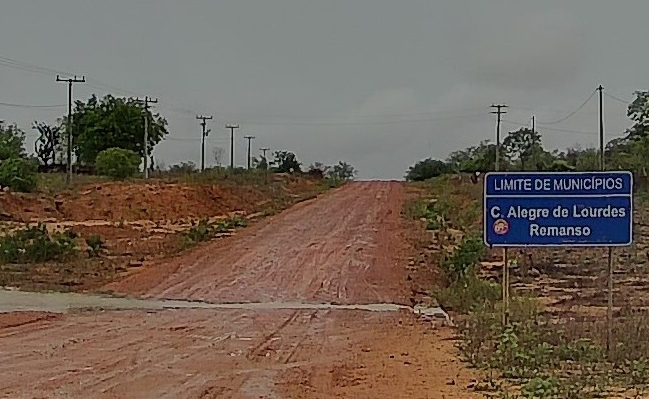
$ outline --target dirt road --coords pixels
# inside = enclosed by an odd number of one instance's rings
[[[5,315],[0,326],[0,395],[9,398],[424,398],[469,398],[465,388],[472,376],[455,360],[450,331],[425,325],[408,312],[376,312],[349,310],[180,309],[176,310],[87,311],[48,317],[38,314]],[[404,191],[400,183],[366,182],[350,184],[312,201],[302,203],[231,238],[210,243],[162,265],[149,265],[141,272],[106,289],[149,297],[200,300],[212,302],[275,302],[280,301],[354,303],[411,303],[404,258],[407,253],[400,217]]]

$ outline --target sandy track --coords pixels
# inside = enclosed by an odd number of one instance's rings
[[[298,205],[262,224],[215,245],[209,245],[175,259],[167,265],[156,265],[119,283],[110,285],[107,289],[163,298],[234,302],[252,301],[298,300],[343,303],[362,303],[395,302],[409,304],[410,293],[406,280],[405,268],[399,266],[399,256],[404,250],[400,227],[400,215],[404,194],[402,185],[396,182],[355,182],[316,200]],[[176,272],[168,275],[169,269]]]
[[[448,330],[434,330],[406,312],[379,313],[359,311],[295,310],[183,310],[157,311],[90,311],[51,318],[36,317],[0,324],[0,397],[17,398],[300,398],[472,398],[464,388],[471,376],[454,359],[454,347]],[[354,302],[408,302],[409,294],[401,254],[407,248],[401,235],[400,214],[403,197],[402,187],[397,183],[372,182],[352,184],[312,201],[297,206],[230,239],[209,244],[160,267],[153,267],[111,288],[130,293],[172,298],[206,299],[216,301],[262,301],[284,300]]]

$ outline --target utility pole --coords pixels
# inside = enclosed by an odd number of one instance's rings
[[[492,104],[490,108],[496,109],[495,111],[491,111],[492,114],[497,114],[496,141],[496,148],[495,167],[495,171],[499,171],[500,153],[500,136],[501,116],[507,112],[503,109],[509,107],[504,104]]]
[[[535,128],[536,124],[535,115],[532,115],[532,120],[531,118],[532,124],[532,132],[534,135],[535,131]]]
[[[260,151],[262,151],[262,155],[265,160],[266,158],[266,152],[270,150],[270,148],[260,148]]]
[[[85,83],[85,75],[78,79],[76,75],[72,78],[61,78],[58,74],[55,81],[60,82],[64,82],[68,83],[68,112],[66,132],[67,138],[67,165],[66,184],[70,184],[71,180],[72,170],[72,103],[73,83]]]
[[[254,137],[256,136],[244,136],[244,138],[248,140],[248,144],[247,161],[247,169],[250,169],[251,167],[251,140],[256,138]]]
[[[227,126],[226,124],[226,128],[231,130],[231,140],[230,163],[230,167],[233,171],[234,169],[234,131],[235,129],[239,129],[239,125],[228,124]]]
[[[597,89],[599,92],[599,123],[600,159],[600,170],[605,171],[604,143],[604,133],[603,110],[603,86],[599,85]]]
[[[606,345],[608,357],[610,356],[613,345],[613,296],[614,282],[613,247],[608,245],[608,284],[607,291],[608,296],[607,311],[607,340]],[[605,154],[603,108],[603,86],[600,84],[597,89],[599,93],[599,124],[600,158],[600,170],[605,171]]]
[[[144,161],[143,165],[144,173],[144,178],[148,179],[149,175],[148,166],[148,160],[149,156],[148,149],[149,122],[149,104],[154,104],[158,103],[158,99],[154,99],[150,97],[145,96],[144,100],[138,99],[136,100],[144,104],[144,139],[143,143],[144,147]]]
[[[509,321],[509,270],[508,247],[503,247],[503,270],[502,281],[503,311],[503,326],[507,326]],[[492,104],[491,108],[496,110],[490,112],[497,115],[496,138],[495,170],[497,172],[500,168],[500,134],[501,116],[507,112],[503,109],[508,107],[504,104]]]
[[[205,139],[210,132],[211,130],[210,129],[206,129],[206,120],[210,120],[214,117],[212,116],[197,115],[196,118],[197,120],[201,120],[202,132],[201,158],[201,171],[204,171],[205,167]]]

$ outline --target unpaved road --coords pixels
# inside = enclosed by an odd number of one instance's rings
[[[382,313],[352,310],[202,309],[89,311],[60,315],[14,313],[0,317],[0,396],[10,398],[442,398],[468,398],[473,396],[464,389],[471,376],[455,359],[451,332],[422,323],[407,311]],[[141,273],[105,288],[119,292],[157,298],[202,300],[212,302],[266,302],[293,301],[307,303],[330,302],[348,304],[384,302],[410,304],[410,292],[404,260],[407,250],[400,220],[404,189],[399,183],[369,182],[351,184],[311,201],[296,206],[233,237],[210,243],[161,265],[148,265]]]

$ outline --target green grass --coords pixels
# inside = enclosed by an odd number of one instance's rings
[[[59,233],[49,234],[44,224],[39,226],[28,227],[11,233],[0,238],[0,262],[5,264],[32,263],[36,263],[52,261],[65,261],[77,255],[78,249],[75,241],[76,235],[70,231]]]
[[[456,319],[460,334],[458,349],[465,360],[482,371],[486,377],[476,386],[488,398],[509,399],[551,398],[556,399],[585,399],[609,397],[611,388],[625,390],[625,397],[645,397],[649,390],[649,311],[622,311],[616,316],[614,331],[617,345],[607,354],[604,322],[590,318],[576,319],[560,314],[546,312],[535,296],[521,297],[513,288],[509,311],[510,324],[503,326],[503,304],[501,300],[501,286],[480,278],[479,262],[486,250],[480,237],[482,184],[472,184],[466,179],[460,180],[455,176],[445,176],[418,184],[425,189],[420,197],[409,201],[404,208],[404,216],[413,219],[425,219],[428,225],[441,217],[442,223],[434,226],[441,234],[428,236],[440,240],[436,245],[452,249],[444,256],[443,250],[434,261],[441,266],[447,279],[447,285],[432,290],[442,307],[458,312]],[[635,199],[642,204],[646,201],[647,196],[639,196]],[[461,235],[448,233],[450,229],[460,230]]]
[[[206,218],[201,219],[190,227],[187,231],[182,234],[181,249],[188,248],[202,242],[210,240],[220,233],[223,233],[231,231],[237,228],[246,227],[248,222],[245,218],[239,217],[235,217],[215,222],[211,222]]]
[[[73,174],[70,186],[66,184],[66,173],[39,173],[37,177],[37,191],[51,195],[55,195],[65,191],[78,189],[80,186],[91,183],[98,183],[110,181],[110,179],[101,176],[89,175],[81,175]]]

